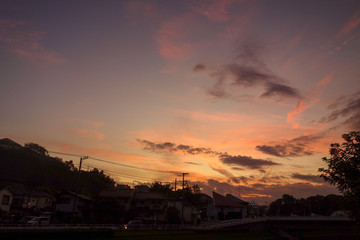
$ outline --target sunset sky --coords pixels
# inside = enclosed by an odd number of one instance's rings
[[[354,0],[281,1],[194,0],[84,1],[33,1],[0,0],[0,138],[9,138],[21,144],[34,141],[52,151],[93,157],[84,161],[84,170],[96,167],[102,169],[120,183],[135,184],[159,181],[173,183],[182,179],[181,173],[189,173],[186,177],[190,185],[198,183],[206,194],[214,190],[220,194],[231,193],[247,201],[269,202],[287,193],[299,198],[317,194],[325,195],[338,192],[334,187],[324,183],[318,176],[317,168],[325,166],[321,159],[328,155],[330,143],[342,141],[341,134],[360,129],[360,1]],[[50,153],[56,156],[79,163],[79,157]]]

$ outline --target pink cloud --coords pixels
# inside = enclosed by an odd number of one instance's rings
[[[254,7],[255,8],[251,8],[245,13],[241,15],[237,15],[233,17],[233,21],[229,22],[230,23],[225,26],[224,25],[224,30],[218,34],[219,39],[222,41],[231,41],[238,40],[238,37],[243,33],[248,30],[248,26],[251,22],[251,21],[255,16],[258,10],[258,8]]]
[[[357,27],[360,25],[360,12],[357,12],[349,19],[343,27],[337,34],[335,38],[339,39],[344,37],[351,32]]]
[[[167,59],[185,59],[191,54],[194,44],[190,43],[188,39],[191,35],[192,30],[192,26],[194,26],[194,16],[191,14],[184,14],[173,18],[161,24],[160,29],[156,32],[155,40],[158,45],[161,56]]]
[[[326,85],[330,82],[333,76],[333,72],[325,77],[320,81],[316,84],[312,91],[297,103],[294,110],[288,113],[287,117],[287,121],[289,122],[293,122],[295,121],[297,116],[303,112],[308,109],[317,102],[319,101],[319,98],[323,88]],[[296,123],[292,126],[297,128],[299,127],[298,123]]]
[[[189,8],[198,14],[202,15],[215,22],[227,22],[230,18],[231,17],[227,10],[234,2],[235,4],[235,0],[224,0],[220,1],[215,0],[211,1],[194,1],[190,2]]]
[[[66,62],[66,60],[53,51],[44,47],[41,43],[41,41],[46,34],[45,32],[38,31],[30,24],[26,22],[12,19],[0,19],[0,42],[5,45],[8,50],[18,56],[22,58],[30,61],[37,64],[60,64]]]

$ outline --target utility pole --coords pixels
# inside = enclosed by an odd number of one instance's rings
[[[75,215],[75,210],[78,200],[78,194],[80,186],[80,176],[83,159],[84,160],[89,158],[89,156],[82,156],[80,157],[79,172],[78,181],[77,185],[78,185],[76,190],[75,193],[75,197],[73,205],[73,221],[74,223]]]
[[[82,161],[89,158],[89,156],[82,156],[80,159],[79,169],[79,173],[81,171],[82,163]]]
[[[175,179],[175,193],[177,189],[176,190],[177,186],[177,179]]]
[[[182,185],[182,196],[183,194],[182,199],[182,212],[181,210],[182,214],[181,220],[182,226],[184,223],[184,195],[185,197],[184,190],[184,184],[185,182],[184,177],[186,174],[190,174],[188,173],[182,173],[183,178]]]
[[[186,175],[190,173],[182,173],[183,177],[182,188],[184,191],[184,182],[185,184],[184,177]]]

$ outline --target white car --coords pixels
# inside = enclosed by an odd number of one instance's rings
[[[35,217],[33,218],[27,222],[28,225],[35,226],[45,226],[50,224],[50,218],[46,217]]]

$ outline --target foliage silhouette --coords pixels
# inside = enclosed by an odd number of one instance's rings
[[[348,200],[351,204],[352,208],[352,216],[357,220],[355,221],[360,222],[360,131],[353,131],[346,134],[341,135],[345,141],[340,145],[339,143],[335,143],[331,144],[330,152],[331,158],[324,157],[323,160],[327,165],[327,168],[319,168],[318,172],[323,173],[319,176],[331,184],[336,186],[339,190]]]

